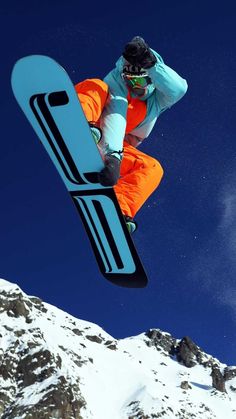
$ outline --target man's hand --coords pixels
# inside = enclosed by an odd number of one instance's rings
[[[138,36],[135,36],[130,42],[126,44],[124,51],[122,55],[129,63],[133,65],[140,66],[145,69],[146,69],[150,68],[156,64],[157,60],[155,56],[148,45],[144,40],[144,39]]]
[[[121,161],[116,157],[108,153],[105,157],[105,166],[98,175],[99,182],[104,186],[114,186],[118,181],[120,174],[120,167]]]

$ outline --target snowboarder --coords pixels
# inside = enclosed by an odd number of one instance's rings
[[[103,80],[97,79],[88,79],[75,85],[75,88],[86,117],[90,125],[93,135],[104,158],[105,167],[99,174],[99,182],[105,186],[113,186],[130,234],[138,228],[134,218],[139,209],[158,186],[163,176],[163,170],[161,164],[155,159],[137,149],[144,139],[148,137],[161,113],[170,107],[185,95],[187,88],[187,82],[172,69],[165,64],[161,56],[155,51],[139,36],[135,36],[130,42],[125,45],[122,55],[118,60],[115,67]]]

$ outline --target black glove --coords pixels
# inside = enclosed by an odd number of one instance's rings
[[[98,175],[98,179],[102,186],[114,186],[117,182],[119,178],[120,174],[120,165],[121,161],[116,157],[108,153],[105,157],[105,166]]]
[[[146,69],[150,68],[156,64],[157,60],[155,56],[148,45],[144,40],[144,39],[138,36],[136,36],[127,44],[126,45],[123,53],[122,54],[125,59],[131,64],[134,65],[138,65],[145,69]]]

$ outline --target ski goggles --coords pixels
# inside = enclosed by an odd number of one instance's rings
[[[151,80],[149,76],[147,75],[136,75],[124,73],[122,73],[122,76],[128,87],[133,88],[138,88],[143,89],[147,87],[151,82]]]

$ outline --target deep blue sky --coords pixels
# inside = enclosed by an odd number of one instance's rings
[[[159,328],[169,332],[178,338],[188,335],[207,352],[217,357],[223,362],[236,365],[236,171],[235,113],[236,97],[235,17],[229,3],[208,1],[133,1],[117,3],[112,11],[110,2],[82,5],[80,1],[14,1],[0,7],[1,13],[1,124],[0,185],[1,200],[0,235],[0,276],[19,285],[28,293],[38,296],[80,318],[95,322],[116,338],[138,334],[150,328]],[[161,116],[152,134],[141,149],[158,158],[165,168],[165,178],[159,188],[138,214],[139,229],[134,237],[135,242],[146,268],[150,281],[147,289],[135,290],[119,288],[109,283],[100,275],[81,222],[61,180],[13,97],[10,85],[10,74],[15,61],[24,55],[41,53],[51,56],[63,65],[75,84],[87,77],[103,77],[114,65],[126,42],[139,33],[149,44],[162,55],[164,61],[188,80],[189,91],[178,104]]]

